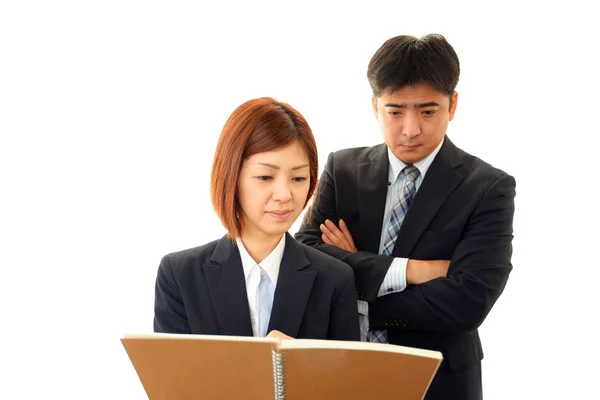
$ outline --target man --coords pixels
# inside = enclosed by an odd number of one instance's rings
[[[442,35],[431,34],[420,38],[402,35],[388,40],[376,52],[369,63],[367,75],[373,91],[372,104],[385,144],[367,148],[344,149],[329,155],[313,204],[296,236],[298,240],[346,262],[354,269],[361,322],[361,339],[441,351],[444,359],[428,391],[426,399],[455,399],[466,400],[482,398],[481,370],[482,348],[477,330],[504,289],[511,269],[512,239],[515,187],[514,178],[456,147],[446,135],[447,125],[453,118],[457,107],[458,95],[455,91],[459,76],[459,60],[453,48]],[[385,365],[368,367],[385,369]]]

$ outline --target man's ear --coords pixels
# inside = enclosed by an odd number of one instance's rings
[[[456,110],[458,98],[458,93],[455,91],[451,97],[450,101],[449,120],[450,122],[454,117],[454,115]]]
[[[372,106],[375,118],[378,119],[377,99],[374,95],[373,95],[372,98]]]

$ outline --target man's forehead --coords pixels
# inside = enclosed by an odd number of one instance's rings
[[[431,106],[437,106],[446,104],[449,100],[447,95],[437,90],[425,85],[416,85],[412,86],[405,86],[394,91],[388,90],[382,93],[377,99],[378,103],[384,106],[420,107]]]

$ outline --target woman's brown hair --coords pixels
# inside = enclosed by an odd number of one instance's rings
[[[259,153],[277,150],[288,146],[297,141],[304,147],[309,160],[310,184],[305,206],[312,196],[317,184],[318,158],[316,143],[311,129],[303,116],[287,103],[279,102],[272,98],[264,97],[247,101],[234,110],[225,124],[218,141],[211,172],[211,199],[214,209],[228,233],[229,237],[233,240],[240,236],[242,229],[239,217],[240,207],[237,197],[237,184],[242,165],[247,158]]]

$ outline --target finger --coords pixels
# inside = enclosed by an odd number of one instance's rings
[[[289,340],[289,339],[293,339],[293,338],[277,330],[272,330],[265,336],[268,338],[273,338]]]
[[[343,239],[342,241],[339,236],[335,235],[328,227],[321,224],[320,228],[323,234],[322,239],[324,243],[332,245],[346,251],[355,251],[355,249],[351,247],[347,240],[346,241],[342,234],[341,235]]]
[[[355,245],[351,234],[345,222],[341,219],[340,220],[340,228],[346,239],[352,247],[355,247]]]
[[[347,240],[344,234],[332,221],[328,220],[325,221],[326,226],[335,237],[341,242],[345,243],[350,244]]]
[[[332,244],[339,247],[340,243],[339,239],[338,238],[326,225],[322,224],[321,224],[320,228],[324,236],[326,236],[330,243],[327,244]]]
[[[330,245],[334,245],[332,241],[330,240],[326,234],[322,234],[322,241],[326,244]]]
[[[329,232],[329,231],[325,225],[324,223],[323,223],[319,225],[319,227],[322,233]]]
[[[322,223],[321,228],[321,230],[323,234],[322,237],[327,239],[323,241],[327,244],[333,245],[337,247],[341,247],[341,244],[337,237],[324,225]]]
[[[281,332],[277,330],[273,329],[275,330],[271,330],[266,336],[267,337],[274,337],[280,334]]]

